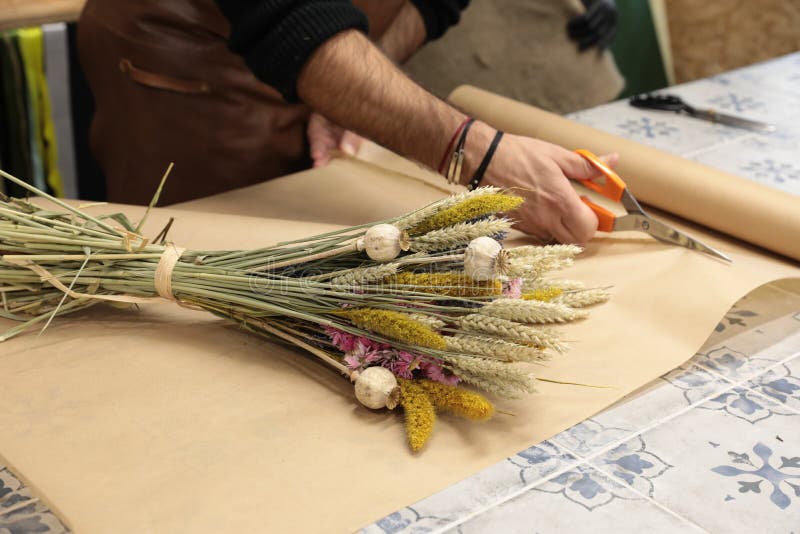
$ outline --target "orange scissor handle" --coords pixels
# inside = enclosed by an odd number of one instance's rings
[[[614,224],[617,216],[612,212],[593,202],[586,196],[580,196],[581,200],[595,213],[598,218],[598,230],[605,232],[612,232],[614,229]]]
[[[616,202],[620,201],[627,186],[621,178],[597,156],[588,150],[584,149],[579,149],[575,152],[583,157],[594,167],[602,173],[605,177],[604,183],[599,183],[592,180],[586,180],[582,179],[578,181],[586,187]]]

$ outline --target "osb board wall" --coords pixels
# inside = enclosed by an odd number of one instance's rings
[[[795,51],[800,49],[800,0],[715,0],[711,2],[700,2],[696,0],[666,0],[666,4],[676,79],[678,83],[705,77]]]

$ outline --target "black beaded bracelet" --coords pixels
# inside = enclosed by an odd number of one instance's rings
[[[468,190],[473,190],[478,187],[487,169],[504,133],[503,131],[498,130],[495,135],[483,159],[474,174],[468,185]]]

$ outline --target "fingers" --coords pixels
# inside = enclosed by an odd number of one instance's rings
[[[594,212],[580,200],[578,195],[562,176],[560,182],[556,187],[549,203],[549,216],[543,221],[547,231],[560,243],[585,245],[597,232],[598,220]]]
[[[310,154],[313,161],[313,167],[317,168],[325,166],[330,162],[332,152],[336,147],[336,141],[333,136],[327,133],[322,133],[314,136],[309,135]]]
[[[578,180],[582,180],[591,179],[597,177],[600,173],[588,160],[576,153],[564,150],[557,159],[557,163],[566,176],[571,179]],[[616,153],[611,153],[599,157],[602,161],[612,168],[617,165],[620,156]]]
[[[332,152],[337,149],[342,130],[341,128],[333,124],[319,114],[314,114],[310,117],[307,132],[310,153],[313,163],[313,167],[317,168],[325,166],[330,162],[331,158]]]
[[[614,152],[615,153],[605,154],[599,158],[608,166],[612,168],[616,167],[619,162],[620,157],[618,153]]]
[[[349,155],[354,156],[356,155],[364,139],[357,134],[348,130],[344,130],[339,145],[340,150]]]
[[[355,155],[363,142],[363,138],[331,122],[321,115],[315,113],[310,116],[307,130],[310,152],[314,168],[326,166],[331,161],[334,151],[339,150],[349,155]]]
[[[577,194],[573,193],[573,195],[567,210],[560,220],[560,226],[564,233],[563,237],[555,234],[553,235],[562,243],[568,243],[577,244],[583,246],[595,235],[598,225],[598,221],[597,217],[593,211],[581,201]]]

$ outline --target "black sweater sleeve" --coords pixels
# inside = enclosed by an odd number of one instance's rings
[[[440,37],[452,26],[459,22],[461,11],[465,9],[471,0],[411,0],[412,4],[417,8],[421,15],[425,24],[427,36],[427,41],[431,41]]]
[[[334,35],[348,29],[357,29],[367,34],[368,24],[366,16],[348,0],[216,0],[217,4],[231,24],[229,43],[230,49],[243,57],[246,64],[260,80],[277,89],[288,102],[297,102],[296,83],[302,67],[317,48]]]

